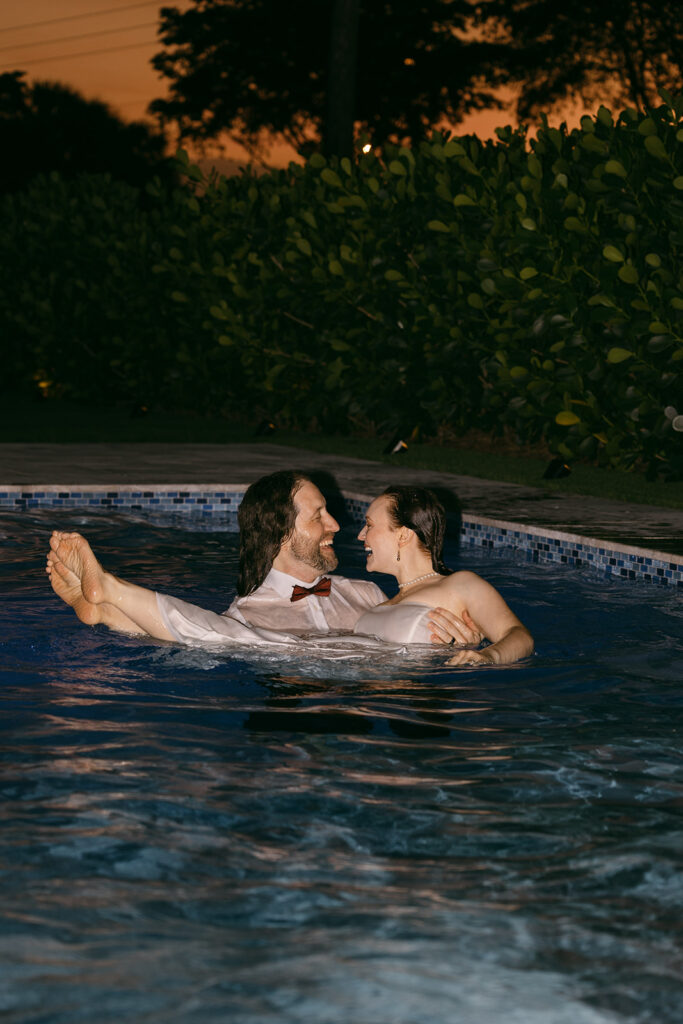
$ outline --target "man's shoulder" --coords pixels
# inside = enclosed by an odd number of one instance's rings
[[[335,586],[339,587],[340,591],[352,593],[367,600],[369,604],[377,604],[387,599],[381,589],[373,581],[358,579],[335,575],[331,578],[335,581]]]

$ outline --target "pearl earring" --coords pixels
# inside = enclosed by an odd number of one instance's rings
[[[400,562],[400,548],[398,548],[397,552],[396,561],[399,562]]]

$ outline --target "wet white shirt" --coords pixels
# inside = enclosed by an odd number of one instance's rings
[[[252,594],[235,599],[225,614],[241,622],[264,628],[300,633],[320,633],[339,630],[351,631],[359,617],[364,611],[385,601],[386,597],[378,586],[370,581],[354,580],[332,574],[322,574],[311,583],[302,581],[278,570],[271,568],[263,583]],[[291,599],[293,588],[297,585],[308,588],[315,586],[324,575],[332,581],[329,596],[310,595],[293,603]]]
[[[167,595],[157,594],[157,605],[167,629],[177,642],[193,644],[232,641],[249,644],[278,643],[293,643],[302,634],[350,631],[364,611],[386,600],[385,594],[374,583],[326,574],[332,580],[329,596],[310,595],[292,604],[291,598],[294,585],[313,587],[322,577],[309,584],[272,568],[263,584],[249,596],[236,598],[225,613],[219,614]]]

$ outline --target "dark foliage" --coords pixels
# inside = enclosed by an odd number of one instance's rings
[[[658,88],[678,91],[683,77],[683,28],[680,0],[577,0],[569,6],[550,0],[491,0],[488,8],[491,15],[499,18],[502,29],[497,38],[506,44],[505,71],[508,81],[521,84],[518,113],[523,118],[548,110],[555,103],[579,97],[588,103],[606,99],[616,104],[629,104],[641,110],[658,105]]]
[[[160,33],[165,49],[153,59],[154,67],[170,80],[170,99],[154,101],[151,109],[164,120],[177,122],[186,138],[207,140],[226,130],[249,147],[256,148],[262,131],[282,133],[298,150],[312,140],[318,143],[335,134],[336,125],[328,123],[330,93],[339,93],[336,75],[343,76],[338,55],[352,45],[347,37],[357,23],[354,121],[376,142],[407,139],[417,142],[443,118],[456,123],[466,112],[495,104],[491,89],[482,86],[482,78],[495,82],[501,47],[464,34],[475,20],[486,20],[475,0],[391,0],[361,0],[360,4],[339,0],[301,0],[293,6],[276,0],[194,0],[191,9],[163,8]]]
[[[35,175],[56,172],[65,178],[81,173],[109,173],[115,178],[136,185],[142,184],[154,176],[171,177],[172,165],[164,156],[165,138],[142,123],[124,123],[103,103],[86,99],[70,88],[52,82],[36,82],[30,87],[23,81],[24,73],[18,71],[0,75],[0,150],[7,155],[0,167],[0,191],[9,192],[24,187]]]

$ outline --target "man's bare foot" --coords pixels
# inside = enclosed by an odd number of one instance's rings
[[[106,600],[105,592],[106,584],[106,574],[97,560],[87,540],[79,534],[54,531],[50,539],[50,547],[54,555],[55,568],[60,562],[78,579],[83,598],[89,603],[96,605]]]
[[[83,595],[79,578],[66,565],[55,558],[54,553],[49,553],[46,569],[54,592],[66,603],[73,608],[79,619],[86,624],[95,625],[101,621],[99,606],[86,600]]]

